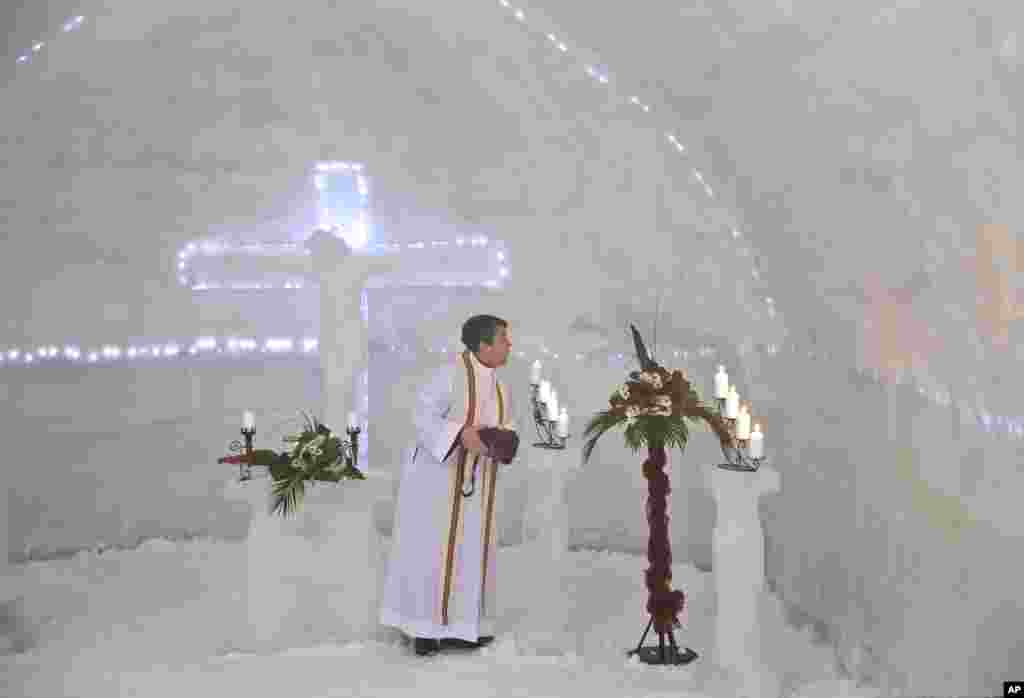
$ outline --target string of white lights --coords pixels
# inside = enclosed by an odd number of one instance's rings
[[[88,364],[142,358],[180,358],[214,353],[229,357],[239,357],[255,354],[290,354],[300,344],[304,355],[316,353],[316,340],[307,338],[298,343],[294,339],[270,338],[260,343],[253,339],[228,339],[223,342],[210,338],[199,338],[183,352],[179,343],[151,343],[123,347],[108,343],[83,353],[77,346],[65,346],[62,353],[54,346],[40,347],[34,350],[16,347],[0,352],[0,367],[39,365],[57,359]],[[234,246],[214,241],[199,241],[188,244],[178,255],[179,282],[185,284],[189,260],[197,254],[224,254],[239,253],[276,255],[309,254],[299,246],[249,244]],[[1021,417],[995,415],[961,400],[951,401],[949,390],[930,391],[916,381],[909,381],[918,393],[933,403],[958,408],[966,414],[977,416],[977,421],[988,430],[1002,425],[1015,439],[1024,435],[1024,422]],[[498,0],[522,26],[541,32],[561,54],[573,52],[565,40],[528,24],[525,10],[513,7],[509,0]],[[612,82],[609,71],[595,67],[596,60],[585,64],[585,73],[598,84],[608,87]],[[422,249],[449,245],[451,241],[432,241],[374,247],[392,249]],[[826,358],[815,351],[787,341],[784,351],[813,359]],[[714,348],[675,349],[675,357],[715,355]],[[26,64],[46,46],[44,41],[36,41],[28,52],[18,57],[18,64]],[[702,185],[707,196],[713,200],[716,194],[701,171],[690,167],[695,180]],[[626,102],[645,114],[652,114],[652,106],[636,95],[630,95]],[[675,133],[666,132],[666,141],[682,156],[687,156],[688,150]],[[753,258],[751,277],[760,281],[761,275],[756,256],[744,245],[739,253]],[[84,23],[85,16],[76,16],[62,25],[62,33],[74,31]],[[774,319],[778,315],[772,296],[763,296],[769,316]],[[253,283],[245,288],[303,288],[301,284],[284,284],[277,287]],[[759,353],[771,355],[780,353],[777,344],[753,350]],[[737,241],[744,237],[737,224],[729,227],[732,240]],[[857,373],[882,383],[873,372],[856,368]],[[194,290],[235,287],[230,285],[208,285]],[[348,167],[359,173],[363,166],[347,162]],[[486,239],[473,238],[469,244],[487,244]],[[544,350],[545,357],[558,359],[559,354]],[[411,352],[411,347],[392,347],[394,351]],[[631,361],[625,355],[611,353],[621,361]],[[474,285],[451,281],[447,286]],[[455,245],[465,245],[465,239],[456,239]],[[499,282],[491,281],[483,285],[497,287]],[[508,276],[508,267],[502,267],[502,276]],[[454,350],[440,348],[441,353]]]
[[[214,240],[192,241],[178,252],[178,282],[196,291],[228,288],[234,290],[302,289],[307,285],[298,280],[275,283],[262,281],[189,283],[189,264],[193,259],[201,256],[214,257],[233,255],[247,255],[267,257],[308,257],[312,253],[300,243],[245,243],[237,244]],[[367,246],[366,250],[373,254],[381,254],[409,250],[420,250],[468,246],[486,248],[493,245],[487,236],[475,236],[470,238],[458,237],[454,240],[417,241],[403,244],[393,243],[380,243]],[[455,281],[441,282],[441,286],[484,286],[495,288],[501,285],[499,281],[493,279],[480,282],[459,282]],[[503,250],[495,250],[495,259],[501,264],[497,275],[503,279],[509,277],[510,271],[506,254]]]
[[[611,87],[612,82],[611,71],[606,68],[597,68],[598,60],[589,60],[581,54],[587,53],[594,55],[592,51],[586,51],[581,47],[570,48],[570,42],[552,32],[549,27],[539,27],[544,20],[528,21],[526,9],[514,6],[510,0],[499,0],[499,5],[508,11],[522,27],[546,38],[549,43],[562,54],[580,54],[584,72],[596,83],[608,89],[613,99],[621,100],[648,116],[654,115],[649,101],[628,90],[617,92]],[[730,211],[733,222],[729,227],[729,232],[740,256],[750,257],[752,261],[751,276],[755,281],[760,281],[762,276],[756,256],[748,246],[740,241],[743,236],[735,212]],[[686,165],[709,199],[716,199],[714,191],[702,172],[687,162]],[[677,152],[680,157],[689,158],[688,150],[676,134],[670,131],[665,133],[665,139]],[[760,297],[770,318],[779,322],[778,311],[774,298],[769,294]],[[530,14],[531,18],[538,13],[531,10]]]
[[[261,342],[251,338],[230,338],[223,340],[211,337],[201,337],[190,343],[174,341],[158,343],[149,342],[124,346],[107,343],[83,351],[79,345],[64,345],[62,350],[53,345],[38,347],[34,349],[10,348],[0,353],[0,365],[29,365],[56,359],[72,363],[84,363],[91,364],[103,361],[116,361],[124,359],[153,358],[169,358],[187,355],[194,356],[201,354],[226,354],[230,356],[238,356],[253,353],[287,353],[297,351],[300,345],[302,354],[317,352],[318,340],[307,337],[298,342],[293,338],[268,338]],[[182,349],[184,343],[188,348]]]
[[[30,63],[34,55],[39,54],[46,45],[45,41],[40,40],[33,43],[30,50],[18,56],[15,62],[20,65]],[[66,21],[62,26],[62,33],[68,33],[81,27],[85,20],[85,16],[76,16]]]
[[[263,339],[230,337],[226,338],[201,337],[191,342],[174,341],[155,344],[126,345],[106,344],[83,351],[77,346],[64,346],[62,351],[55,346],[38,347],[33,350],[13,348],[0,353],[0,366],[27,366],[58,362],[83,366],[123,364],[127,362],[157,359],[173,359],[177,361],[200,360],[211,357],[223,359],[266,358],[273,355],[284,357],[318,357],[318,339],[312,338],[272,337]],[[990,434],[1005,434],[1015,440],[1024,439],[1024,416],[995,415],[958,401],[957,405],[970,421]],[[683,361],[711,360],[719,355],[715,346],[701,345],[687,348],[672,346],[662,348]],[[602,350],[585,354],[577,353],[572,357],[578,362],[591,362],[601,359],[617,367],[631,365],[635,359],[632,355],[614,351]],[[802,351],[794,345],[783,346],[767,345],[753,350],[767,356],[775,356],[785,352],[816,360],[828,358],[819,353]],[[385,353],[417,358],[424,350],[407,345],[373,343],[371,354]],[[522,352],[516,352],[521,359],[543,359],[548,362],[569,360],[561,353],[544,347],[534,357]],[[457,346],[440,344],[425,350],[429,354],[453,354],[460,350]],[[878,377],[867,371],[859,371],[860,376],[881,384]],[[924,389],[917,387],[917,393],[925,397]]]

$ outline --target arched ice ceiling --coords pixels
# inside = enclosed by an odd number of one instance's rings
[[[95,18],[89,43],[56,42],[32,73],[8,71],[6,131],[4,278],[8,293],[30,280],[21,270],[97,259],[161,265],[184,242],[216,225],[271,230],[299,214],[297,184],[313,160],[332,157],[369,161],[392,206],[438,211],[476,223],[558,209],[560,192],[530,187],[532,168],[574,170],[594,135],[624,127],[602,97],[489,2],[292,3],[276,6],[189,2],[159,8],[143,3],[111,2],[77,10]],[[710,174],[721,203],[734,204],[779,304],[796,327],[846,345],[881,306],[920,319],[922,353],[930,331],[944,343],[928,360],[948,381],[969,376],[976,389],[990,391],[1018,357],[1019,322],[1005,312],[978,323],[987,311],[974,303],[980,275],[972,259],[980,223],[1007,224],[1010,251],[1020,234],[1018,114],[1022,103],[1013,32],[1021,13],[1011,3],[991,4],[983,13],[947,5],[792,2],[752,9],[738,3],[534,3],[563,34],[597,51],[603,63],[648,96],[662,116],[650,129],[677,125],[694,161]],[[684,209],[704,209],[683,165],[666,186]],[[32,192],[52,191],[52,206],[29,205]],[[125,219],[140,221],[137,236],[118,234]],[[678,248],[701,255],[700,240],[677,240]],[[482,184],[512,174],[510,185],[497,192]],[[531,83],[541,65],[549,71],[546,85]],[[175,215],[155,218],[155,207]]]
[[[964,395],[979,392],[1008,407],[1020,386],[1016,368],[1024,355],[1024,208],[1018,192],[1024,180],[1020,114],[1024,112],[1024,68],[1019,47],[1024,29],[1024,7],[1018,3],[820,2],[797,0],[756,3],[709,2],[623,4],[545,3],[545,10],[583,42],[601,49],[602,57],[628,79],[663,95],[685,132],[701,135],[687,144],[712,166],[717,190],[742,210],[782,308],[825,343],[867,336],[880,352],[918,353],[921,366]],[[872,337],[884,325],[898,328],[887,337]]]

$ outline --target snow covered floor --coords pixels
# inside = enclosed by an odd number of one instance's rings
[[[19,564],[5,583],[6,642],[14,647],[0,657],[0,695],[12,698],[94,697],[269,696],[309,697],[354,696],[544,696],[633,697],[739,696],[736,679],[713,666],[714,576],[680,564],[673,567],[674,585],[689,594],[678,642],[699,652],[699,659],[687,667],[651,667],[626,660],[625,651],[635,646],[646,625],[641,557],[591,551],[569,552],[567,580],[572,602],[568,620],[577,644],[561,656],[542,656],[520,646],[535,570],[524,546],[499,549],[500,635],[493,645],[482,650],[446,652],[429,658],[416,657],[396,632],[384,630],[378,639],[362,643],[337,643],[330,640],[331,614],[325,607],[309,616],[307,640],[290,643],[291,649],[256,654],[232,651],[245,636],[244,578],[245,544],[213,540],[169,541],[157,538],[133,550],[78,553],[74,558]],[[784,695],[805,698],[878,695],[836,677],[830,648],[812,644],[809,633],[786,627],[777,598],[764,593],[761,606],[765,658]],[[315,591],[307,591],[302,602],[316,608]]]

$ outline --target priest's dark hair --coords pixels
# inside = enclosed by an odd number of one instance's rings
[[[505,320],[491,315],[476,315],[467,320],[462,326],[461,339],[467,349],[475,353],[479,351],[481,342],[494,345],[498,326],[507,328],[508,324]]]

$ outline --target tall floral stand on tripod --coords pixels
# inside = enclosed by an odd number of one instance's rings
[[[688,664],[698,656],[691,648],[679,649],[673,631],[681,626],[679,616],[685,606],[685,594],[671,586],[671,549],[668,529],[667,498],[671,488],[666,471],[667,449],[676,446],[684,450],[689,434],[687,423],[706,423],[719,439],[724,452],[736,448],[731,428],[717,411],[704,404],[682,370],[670,372],[651,359],[637,330],[630,325],[641,370],[630,373],[628,381],[611,396],[609,409],[593,416],[583,435],[590,438],[584,446],[583,461],[587,463],[599,437],[614,427],[625,425],[625,442],[635,453],[646,447],[647,457],[641,467],[648,484],[647,520],[649,527],[648,568],[645,572],[645,585],[648,591],[648,600],[645,608],[649,621],[637,647],[627,653],[648,664]],[[643,644],[653,627],[659,645],[646,648]]]

